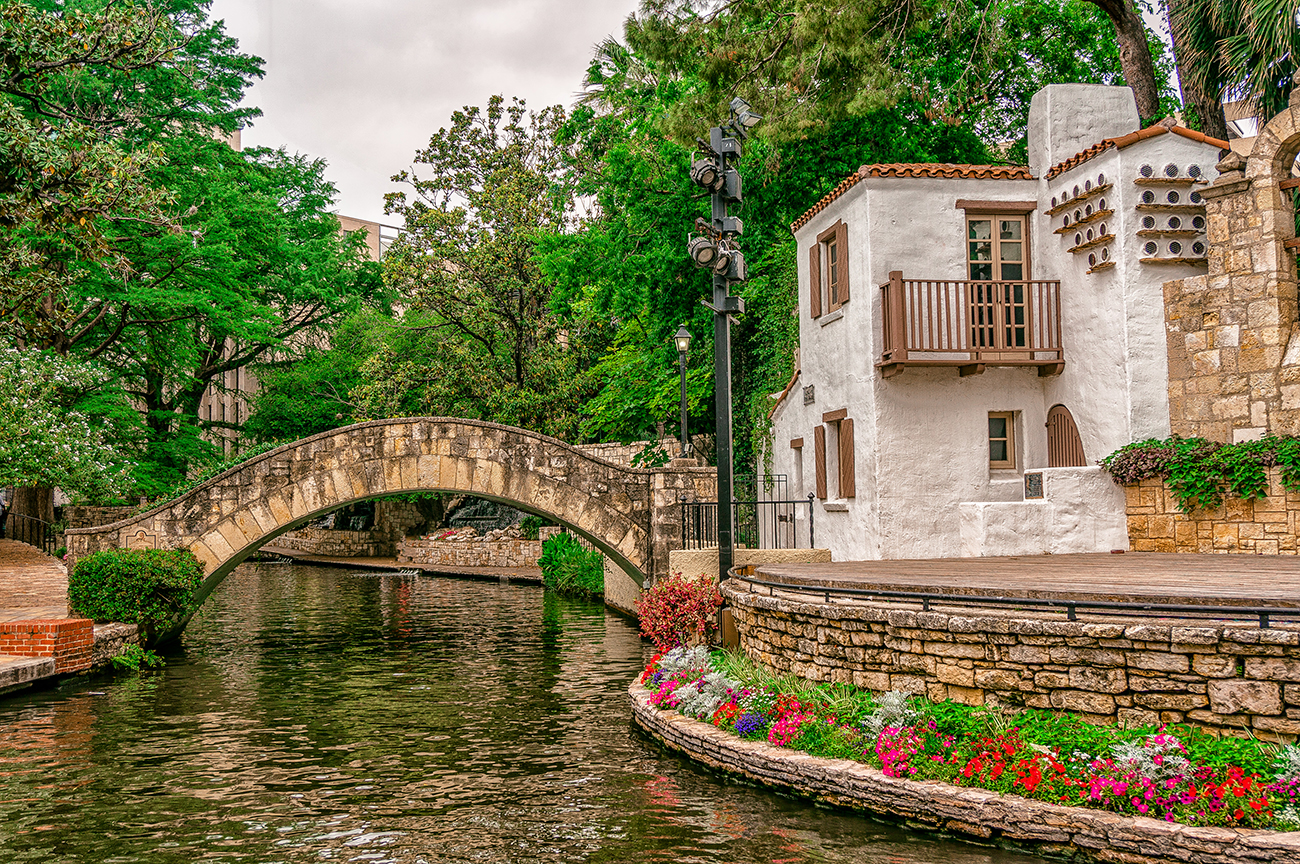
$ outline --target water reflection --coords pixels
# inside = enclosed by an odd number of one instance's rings
[[[378,577],[349,571],[255,564],[239,569],[210,600],[163,671],[124,678],[77,679],[58,690],[0,701],[0,859],[13,861],[232,862],[362,861],[377,862],[856,862],[1024,864],[1038,859],[933,839],[730,783],[666,754],[631,729],[624,688],[642,664],[642,646],[632,626],[596,605],[559,600],[532,587],[425,578]]]

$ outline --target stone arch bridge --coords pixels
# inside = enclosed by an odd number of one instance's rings
[[[206,578],[199,595],[204,599],[241,561],[279,535],[349,502],[403,493],[437,491],[464,493],[505,503],[557,521],[588,540],[641,585],[646,576],[667,572],[668,550],[680,544],[679,496],[713,499],[716,487],[714,468],[633,469],[589,455],[558,440],[526,430],[487,422],[442,418],[406,418],[362,423],[313,436],[261,454],[211,479],[177,499],[123,521],[66,532],[70,562],[105,548],[190,548],[204,565]]]

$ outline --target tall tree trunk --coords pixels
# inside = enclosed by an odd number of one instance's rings
[[[1098,7],[1109,17],[1113,24],[1119,49],[1122,72],[1126,81],[1134,92],[1141,121],[1145,124],[1157,118],[1159,111],[1159,99],[1153,63],[1147,39],[1147,32],[1141,16],[1136,12],[1130,0],[1086,0]]]
[[[14,496],[6,523],[5,537],[38,546],[42,544],[44,527],[39,522],[54,523],[54,491],[52,487],[44,486],[14,486]]]
[[[1174,27],[1174,22],[1185,0],[1167,0],[1166,10],[1173,46],[1183,104],[1192,108],[1200,120],[1202,133],[1227,142],[1229,136],[1223,106],[1217,95],[1208,92],[1196,83],[1187,65],[1180,41],[1178,28]]]

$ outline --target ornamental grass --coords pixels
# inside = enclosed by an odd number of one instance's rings
[[[674,710],[742,737],[827,758],[856,760],[879,768],[886,776],[980,788],[1053,803],[1195,825],[1300,830],[1300,746],[1268,744],[1255,739],[1217,738],[1193,726],[1132,729],[1092,725],[1070,715],[1031,710],[1011,711],[932,702],[895,691],[878,696],[843,685],[821,685],[792,677],[773,677],[738,653],[679,647],[655,656],[641,677],[652,704],[663,710]]]

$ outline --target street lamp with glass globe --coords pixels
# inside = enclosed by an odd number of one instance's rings
[[[687,370],[687,357],[692,337],[689,331],[682,325],[674,336],[674,340],[679,354],[680,386],[680,406],[681,414],[680,433],[681,443],[680,458],[688,458],[690,454],[690,447],[688,427],[687,382],[686,374]]]

